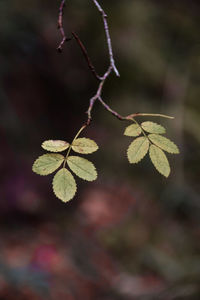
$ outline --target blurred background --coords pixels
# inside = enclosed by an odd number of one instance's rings
[[[0,133],[1,145],[0,166],[1,170],[0,193],[0,299],[30,300],[34,299],[101,300],[157,299],[164,300],[200,299],[200,204],[199,193],[200,133],[199,129],[200,117],[200,34],[200,3],[196,0],[159,1],[153,0],[104,0],[100,1],[108,16],[115,60],[121,76],[117,79],[113,74],[105,84],[103,95],[105,101],[114,109],[123,115],[139,112],[162,113],[175,116],[175,120],[148,118],[167,127],[167,136],[178,144],[181,155],[167,155],[173,171],[167,181],[155,170],[147,156],[139,165],[129,165],[126,156],[126,150],[132,139],[122,135],[127,124],[116,119],[97,102],[93,110],[93,123],[83,134],[97,142],[101,150],[90,156],[97,168],[99,175],[98,180],[92,184],[77,179],[78,191],[75,198],[65,205],[53,195],[51,184],[52,176],[39,177],[31,171],[33,160],[44,153],[40,146],[43,141],[49,139],[64,139],[70,142],[85,120],[89,101],[96,91],[97,83],[90,72],[75,41],[66,42],[62,55],[55,51],[61,39],[57,24],[59,1],[37,0],[0,0]],[[102,75],[109,63],[102,20],[92,1],[75,0],[66,2],[64,18],[64,27],[68,36],[74,30],[84,43],[93,62]]]

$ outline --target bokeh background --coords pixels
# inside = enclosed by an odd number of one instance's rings
[[[175,120],[151,119],[167,127],[167,136],[176,142],[181,150],[180,156],[168,155],[173,172],[167,180],[158,174],[147,157],[139,165],[129,165],[126,156],[126,150],[132,139],[122,136],[126,124],[116,119],[97,103],[93,111],[93,123],[83,134],[94,139],[101,149],[90,157],[97,167],[99,175],[97,182],[89,183],[77,179],[78,191],[75,198],[65,205],[53,195],[51,186],[52,176],[40,177],[31,171],[33,161],[44,152],[40,146],[45,139],[65,139],[70,142],[85,120],[89,100],[96,90],[97,83],[90,72],[75,41],[66,43],[63,53],[59,54],[56,50],[60,40],[57,24],[59,1],[37,0],[0,0],[0,134],[1,144],[0,167],[1,171],[0,192],[0,299],[30,300],[34,299],[101,300],[157,299],[164,300],[200,299],[200,201],[199,197],[200,157],[199,144],[200,100],[200,4],[198,0],[157,1],[151,0],[100,0],[108,16],[116,63],[122,77],[116,78],[113,74],[105,84],[104,99],[109,105],[123,115],[138,112],[166,113],[175,116]],[[84,43],[97,70],[103,74],[109,63],[101,17],[91,1],[75,0],[67,1],[64,17],[64,26],[67,34],[74,30]]]

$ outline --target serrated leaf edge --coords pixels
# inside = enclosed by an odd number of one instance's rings
[[[75,196],[77,192],[77,186],[76,181],[72,173],[66,168],[61,168],[61,169],[57,171],[57,172],[54,176],[52,182],[52,186],[53,192],[56,197],[57,198],[62,201],[62,202],[67,203],[72,200]],[[54,179],[57,173],[61,170],[64,169],[65,169],[70,173],[74,180],[75,184],[75,192],[72,198],[66,201],[63,200],[56,195],[54,187],[55,183],[54,185]]]
[[[139,124],[138,125],[133,123],[133,124],[128,125],[125,129],[123,134],[124,136],[133,137],[139,137],[141,135],[142,131],[142,130]],[[134,125],[139,127],[137,128],[141,129],[140,130],[139,134],[138,132],[137,135],[132,135],[126,134],[127,129],[132,126]]]
[[[71,146],[72,150],[76,153],[83,154],[91,154],[95,152],[99,149],[99,147],[96,142],[97,141],[95,141],[92,139],[86,137],[83,137],[75,139],[72,143]],[[95,143],[97,148],[93,151],[91,152],[86,153],[78,152],[75,150],[74,151],[74,147],[78,147],[78,146],[74,145],[76,146],[73,145],[73,142],[77,141],[78,140],[80,139],[84,139],[89,140]]]
[[[159,173],[160,174],[166,178],[168,178],[171,172],[171,168],[167,157],[163,150],[159,147],[153,144],[153,146],[157,147],[158,149],[162,151],[166,158],[169,166],[169,174],[167,176],[164,174],[160,172],[160,171],[154,163],[151,156],[150,147],[149,148],[149,156],[152,163],[154,167]]]
[[[148,137],[152,144],[156,146],[161,149],[161,150],[171,154],[180,154],[180,151],[178,147],[173,141],[168,138],[163,136],[160,134],[150,133],[148,136]],[[168,140],[169,140],[170,144],[171,143],[177,148],[178,152],[175,152],[163,149],[160,145],[158,145],[151,140],[150,135],[157,135],[162,137]]]
[[[78,156],[70,155],[67,159],[67,164],[69,168],[75,175],[81,179],[86,181],[91,182],[96,180],[98,176],[97,170],[94,164],[92,163],[94,162],[89,161],[90,160],[84,158],[80,156]],[[68,159],[71,157],[78,157],[83,159],[86,160],[92,164],[94,168],[96,175],[95,173],[96,177],[92,180],[88,180],[81,177],[74,172],[70,167],[68,163]],[[78,165],[73,162],[71,163],[75,165],[78,166]],[[84,171],[85,171],[85,170],[79,167],[81,169]],[[85,172],[89,174],[91,173],[87,172]]]
[[[160,134],[161,135],[166,133],[166,129],[164,128],[165,127],[155,122],[149,121],[145,121],[141,123],[141,126],[143,130],[151,134]],[[149,122],[155,124],[156,124],[156,126],[160,127],[165,131],[161,133],[159,133],[152,132],[145,130],[147,129],[144,129],[142,125],[145,123],[146,123]]]
[[[147,154],[149,150],[150,143],[147,137],[143,136],[139,137],[135,137],[137,138],[133,140],[129,146],[126,153],[128,161],[130,164],[138,164]],[[133,163],[132,161],[131,163],[128,157],[128,151],[131,145],[136,139],[141,138],[144,137],[148,142],[148,148],[146,152],[142,158],[136,162]]]
[[[54,153],[50,153],[52,152],[41,155],[36,159],[35,160],[32,166],[32,169],[33,173],[34,173],[41,176],[47,176],[54,173],[54,172],[58,170],[59,167],[60,169],[60,167],[63,162],[65,158],[62,154]],[[60,166],[58,166],[55,170],[50,173],[46,174],[41,174],[33,170],[35,162],[41,157],[45,155],[49,155],[47,154],[55,155],[53,154],[57,155],[61,155],[63,158],[62,163],[61,161]]]

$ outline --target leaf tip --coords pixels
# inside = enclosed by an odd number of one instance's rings
[[[53,191],[56,197],[65,203],[73,199],[77,191],[76,181],[70,171],[69,172],[66,168],[62,168],[56,173],[53,179],[52,185],[53,187]]]

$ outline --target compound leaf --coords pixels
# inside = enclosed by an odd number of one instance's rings
[[[170,173],[170,166],[167,158],[164,152],[158,147],[154,145],[151,145],[149,150],[150,158],[155,167],[159,173],[161,173],[163,176],[168,177]]]
[[[74,197],[75,194],[77,189],[76,187],[76,183],[74,178],[70,171],[69,171],[65,168],[60,169],[55,175],[53,179],[53,190],[55,194],[58,198],[64,202],[66,202],[70,200]]]
[[[166,131],[164,127],[159,124],[149,121],[145,121],[147,122],[143,122],[141,125],[142,127],[146,132],[158,134],[164,134]]]
[[[69,147],[69,143],[65,142],[67,141],[57,140],[47,140],[42,143],[42,148],[48,151],[55,152],[61,152],[65,150]]]
[[[72,148],[75,152],[83,154],[89,154],[94,152],[98,150],[98,146],[95,141],[88,138],[78,138],[73,142],[72,147]]]
[[[47,175],[52,173],[57,169],[58,169],[64,160],[64,156],[60,154],[57,154],[49,153],[41,156],[37,159],[35,161],[32,168],[33,172],[34,172],[40,175]]]
[[[97,174],[95,166],[91,162],[84,158],[77,156],[69,156],[67,159],[67,163],[70,168],[76,175],[85,180],[89,181],[93,181],[97,178]]]
[[[144,158],[144,157],[148,151],[149,147],[149,140],[145,137],[141,137],[137,138],[132,142],[128,148],[127,153],[128,159],[130,163],[137,163]]]
[[[124,135],[129,136],[138,136],[140,135],[142,131],[139,125],[135,124],[132,124],[127,127],[126,128],[124,132]]]
[[[157,134],[151,134],[148,136],[152,143],[164,150],[170,153],[177,154],[179,153],[179,150],[177,146],[171,141],[167,138]]]

